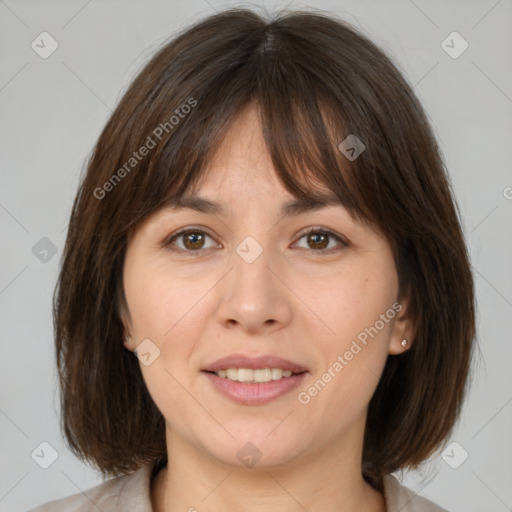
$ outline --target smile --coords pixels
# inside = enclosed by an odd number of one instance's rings
[[[225,370],[219,370],[216,372],[202,372],[209,380],[215,390],[225,397],[236,403],[244,405],[262,405],[290,393],[294,389],[299,386],[309,372],[295,373],[277,368],[252,370],[243,368],[238,369],[234,368]],[[262,382],[255,379],[264,379]],[[229,372],[233,377],[227,376]],[[276,378],[272,378],[272,372]],[[225,373],[225,376],[220,376]]]

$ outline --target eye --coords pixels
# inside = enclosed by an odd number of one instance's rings
[[[338,235],[329,230],[318,227],[313,227],[301,235],[300,240],[306,237],[306,243],[308,246],[304,248],[318,252],[331,254],[330,253],[336,252],[350,245]],[[338,242],[338,244],[326,250],[332,240]]]
[[[198,254],[201,250],[219,246],[214,244],[209,247],[204,246],[207,238],[214,240],[212,236],[202,229],[196,228],[185,228],[172,235],[164,244],[167,247],[174,252],[184,253],[191,256]],[[305,239],[308,246],[302,248],[324,254],[329,254],[340,250],[350,245],[338,235],[329,230],[318,227],[313,227],[301,235],[299,240]],[[329,248],[332,241],[338,242],[335,246]]]
[[[171,236],[165,243],[172,251],[190,253],[199,252],[200,250],[210,248],[205,246],[205,242],[206,238],[214,239],[202,229],[188,228],[179,231],[179,232]],[[176,240],[182,243],[181,247],[178,243],[173,243]],[[175,245],[179,248],[177,249],[171,246]],[[215,247],[214,243],[211,247]]]

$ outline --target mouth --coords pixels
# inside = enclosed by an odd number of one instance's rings
[[[215,372],[202,372],[207,378],[215,391],[224,397],[238,404],[249,406],[263,405],[273,400],[280,398],[285,399],[290,392],[301,384],[309,372],[296,373],[292,373],[288,376],[282,376],[273,380],[269,380],[262,382],[258,382],[254,380],[238,381],[240,373],[244,379],[251,376],[243,371],[248,369],[234,369],[237,373],[237,380],[233,380],[228,377],[221,377]],[[262,369],[255,372],[264,371],[268,374],[267,369]],[[272,369],[268,370],[271,374]]]
[[[237,403],[247,405],[262,405],[287,394],[301,383],[309,372],[306,368],[297,363],[274,356],[268,356],[250,357],[242,355],[234,355],[220,359],[203,369],[202,372],[219,393]]]

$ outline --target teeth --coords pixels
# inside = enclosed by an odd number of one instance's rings
[[[217,376],[240,382],[253,382],[262,383],[269,382],[273,380],[278,380],[284,377],[290,377],[293,373],[288,370],[283,370],[279,368],[275,368],[255,369],[257,370],[241,368],[240,369],[234,368],[230,368],[228,369],[215,372]]]

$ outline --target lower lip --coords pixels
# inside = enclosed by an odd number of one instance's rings
[[[263,383],[252,383],[235,381],[217,376],[215,373],[203,372],[214,386],[220,393],[238,403],[246,405],[262,405],[287,393],[299,386],[302,381],[308,372],[297,374],[277,380]]]

